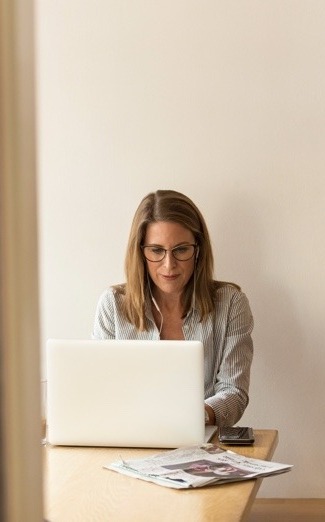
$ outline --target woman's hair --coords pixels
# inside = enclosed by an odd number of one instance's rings
[[[145,196],[136,210],[131,227],[127,249],[125,264],[126,284],[116,288],[125,294],[124,303],[124,311],[128,320],[140,330],[147,330],[145,311],[145,301],[148,294],[149,276],[147,272],[146,263],[141,248],[143,244],[148,224],[162,221],[178,223],[191,231],[198,247],[198,254],[193,275],[188,282],[184,290],[183,303],[185,316],[190,309],[195,288],[195,307],[199,310],[201,320],[214,309],[214,290],[216,283],[213,279],[213,255],[208,230],[202,214],[191,200],[183,194],[172,190],[159,190]]]

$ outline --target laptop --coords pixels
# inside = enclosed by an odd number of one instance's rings
[[[47,345],[47,442],[53,445],[86,446],[175,448],[182,446],[202,444],[210,439],[216,430],[214,426],[205,428],[204,409],[204,374],[203,345],[200,341],[77,340],[49,339]]]

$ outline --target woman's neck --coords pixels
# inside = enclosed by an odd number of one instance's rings
[[[180,294],[168,294],[162,293],[157,290],[153,292],[153,296],[160,311],[162,312],[171,313],[182,316],[183,312],[182,295]]]
[[[182,340],[184,339],[183,326],[183,309],[180,296],[166,296],[156,295],[152,304],[152,311],[154,319],[160,334],[160,339],[167,339]]]

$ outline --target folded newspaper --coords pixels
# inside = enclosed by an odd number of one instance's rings
[[[193,488],[246,480],[274,475],[290,471],[293,465],[282,464],[246,457],[229,450],[224,450],[213,444],[205,444],[201,446],[186,447],[161,453],[150,457],[141,459],[122,460],[104,465],[105,468],[136,478],[155,483],[159,485],[178,489]]]

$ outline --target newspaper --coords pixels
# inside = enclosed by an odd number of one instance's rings
[[[246,457],[229,450],[225,450],[212,443],[200,446],[186,447],[161,453],[147,458],[127,460],[120,459],[119,461],[104,465],[105,468],[136,478],[155,483],[159,485],[178,489],[193,488],[246,480],[273,475],[290,471],[293,465],[282,464]]]

